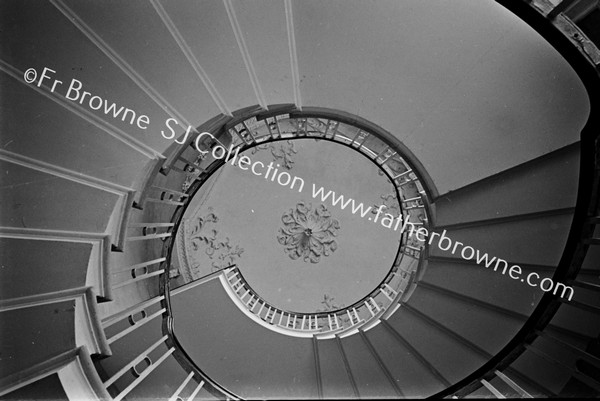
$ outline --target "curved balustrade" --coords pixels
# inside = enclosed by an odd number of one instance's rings
[[[226,149],[229,155],[235,155],[253,147],[273,141],[311,138],[330,141],[349,147],[366,156],[379,167],[380,174],[387,176],[395,189],[388,199],[398,200],[397,214],[402,216],[404,222],[408,221],[415,227],[429,227],[430,217],[428,195],[436,191],[423,184],[426,174],[420,172],[416,160],[408,150],[391,135],[380,128],[353,116],[327,109],[311,108],[301,112],[290,106],[274,106],[272,111],[252,110],[245,116],[231,119],[221,126],[213,123],[211,135],[200,133],[190,136],[186,132],[181,150],[176,151],[170,166],[162,170],[187,175],[182,188],[187,199],[191,199],[202,186],[228,159],[214,150],[218,145]],[[267,303],[247,283],[238,268],[226,270],[224,283],[236,304],[258,322],[271,329],[296,336],[317,336],[349,335],[362,326],[368,327],[383,315],[393,313],[401,299],[407,296],[406,290],[422,272],[418,272],[425,260],[426,244],[408,230],[402,233],[399,247],[394,263],[386,277],[373,291],[354,304],[340,310],[323,313],[298,313],[281,310]],[[179,211],[171,224],[178,230],[183,212]],[[171,252],[167,251],[165,264],[169,265]],[[184,251],[183,264],[187,263]],[[175,243],[169,239],[166,244]]]
[[[413,283],[417,275],[415,270],[408,271],[399,269],[393,270],[382,284],[361,300],[351,306],[327,312],[305,313],[286,311],[271,305],[256,293],[246,281],[238,267],[234,266],[223,271],[222,281],[228,288],[233,301],[248,315],[263,326],[278,332],[293,336],[304,337],[332,338],[336,335],[342,337],[351,334],[360,327],[367,327],[376,323],[390,310],[391,314],[403,300],[408,290]]]
[[[293,106],[274,106],[267,112],[255,108],[242,111],[245,117],[221,118],[209,123],[214,140],[207,136],[197,140],[199,134],[190,137],[175,151],[160,171],[167,177],[184,177],[180,189],[155,185],[151,188],[162,192],[158,197],[147,195],[146,202],[175,207],[170,223],[160,225],[169,233],[178,232],[186,206],[202,185],[228,160],[214,158],[209,152],[204,156],[197,150],[211,150],[216,146],[231,147],[231,155],[266,142],[311,137],[315,139],[332,141],[352,148],[366,156],[379,166],[382,174],[386,175],[395,188],[395,193],[389,196],[400,201],[398,212],[416,226],[428,226],[430,222],[429,197],[436,192],[435,187],[422,184],[428,178],[414,157],[391,135],[364,121],[325,109],[311,109],[309,116],[291,117],[289,111],[296,112]],[[253,291],[236,267],[224,269],[219,277],[235,303],[254,320],[269,328],[290,335],[319,338],[342,337],[353,333],[360,328],[364,330],[375,324],[383,317],[392,314],[414,289],[415,279],[421,275],[426,255],[425,243],[404,232],[392,268],[379,286],[355,304],[341,310],[309,314],[300,314],[282,310],[268,304]],[[173,356],[190,376],[197,377],[206,390],[218,397],[238,398],[203,373],[180,345],[173,329],[173,320],[170,309],[169,275],[161,274],[161,292],[164,297],[161,303],[166,310],[163,314],[163,334],[168,336],[167,345],[174,347]],[[147,265],[158,263],[162,273],[170,269],[173,248],[179,240],[174,235],[164,235],[161,258],[129,266],[132,276],[139,273],[143,276],[148,274]],[[153,231],[149,234],[145,225],[141,222],[142,234],[137,240],[146,240],[147,235],[156,236],[157,225],[150,227]],[[140,323],[153,317],[147,314],[139,318]],[[177,398],[178,389],[172,398]]]

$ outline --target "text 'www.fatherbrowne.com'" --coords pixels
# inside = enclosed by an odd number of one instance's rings
[[[474,261],[479,265],[488,269],[492,269],[514,280],[518,280],[532,287],[538,287],[544,292],[550,292],[555,295],[571,300],[574,294],[574,289],[560,282],[555,283],[551,278],[541,278],[539,274],[535,272],[524,275],[521,266],[514,264],[510,264],[505,260],[487,253],[458,241],[454,241],[446,235],[447,231],[437,232],[429,230],[421,224],[410,223],[410,214],[404,218],[401,214],[397,216],[385,212],[386,206],[381,204],[375,209],[353,199],[312,183],[312,198],[350,212],[363,218],[370,214],[374,214],[374,218],[369,215],[368,220],[385,228],[402,234],[407,232],[408,237],[415,237],[418,241],[426,243],[430,246],[436,246],[442,251],[457,255],[467,261]],[[247,155],[239,156],[240,148],[232,145],[227,150],[224,146],[218,145],[212,148],[212,154],[213,158],[224,161],[256,176],[301,193],[305,190],[305,180],[300,177],[291,175],[286,171],[280,171],[280,165],[273,162],[266,164],[261,161],[252,161]],[[197,137],[195,142],[197,150],[204,155],[209,154],[210,150],[200,149],[199,140],[204,136],[209,136],[212,140],[218,141],[213,135],[207,132],[203,132]]]

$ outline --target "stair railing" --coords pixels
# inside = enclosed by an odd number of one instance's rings
[[[600,50],[575,24],[564,12],[578,1],[566,0],[556,5],[547,0],[524,0],[520,1],[496,0],[529,24],[550,42],[571,64],[582,80],[587,89],[591,106],[590,117],[581,134],[581,157],[579,191],[572,224],[563,255],[553,277],[554,282],[562,282],[581,287],[600,295],[600,286],[579,279],[578,275],[589,248],[600,244],[600,239],[594,237],[594,231],[600,219],[599,199],[600,195],[600,123],[599,118],[600,98]],[[537,338],[551,339],[561,349],[572,353],[600,369],[600,359],[586,351],[551,336],[545,329],[561,306],[566,303],[596,315],[600,314],[600,307],[575,301],[568,301],[546,292],[528,320],[510,342],[490,360],[466,378],[438,393],[434,397],[444,397],[461,398],[473,393],[483,386],[496,398],[513,397],[532,398],[530,394],[514,378],[510,378],[506,371],[517,358],[526,351],[534,353],[547,363],[571,373],[573,377],[600,393],[600,381],[548,354],[536,348],[534,343]],[[494,380],[507,385],[513,392],[502,391],[490,382]]]

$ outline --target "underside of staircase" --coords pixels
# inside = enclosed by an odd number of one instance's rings
[[[10,400],[53,399],[164,399],[505,398],[600,396],[600,161],[600,50],[600,6],[597,0],[462,1],[424,5],[421,1],[388,2],[260,0],[99,2],[70,0],[10,1],[0,3],[2,50],[0,57],[0,398]],[[267,236],[289,264],[305,270],[334,259],[347,266],[380,239],[366,229],[343,238],[348,220],[334,203],[314,214],[329,223],[327,240],[297,214],[310,207],[298,198],[297,210],[275,218],[287,228],[291,215],[305,225],[301,245],[261,227],[248,214],[297,195],[283,184],[234,181],[257,179],[256,170],[239,168],[214,152],[221,147],[260,161],[288,162],[287,175],[311,172],[314,182],[331,182],[370,200],[370,185],[356,166],[370,166],[393,190],[384,200],[406,220],[459,246],[458,251],[388,228],[394,246],[385,265],[372,290],[350,302],[311,312],[288,309],[256,289],[253,272],[277,264],[266,249],[261,264],[243,264],[264,250],[237,252],[240,260],[190,267],[190,233],[204,232],[190,223],[205,203],[236,209],[237,232]],[[347,164],[320,163],[352,178],[337,183],[327,171],[311,170],[310,146],[349,155]],[[506,269],[465,256],[467,248],[503,259]],[[375,209],[352,226],[373,225]],[[210,251],[229,246],[229,238]],[[378,274],[373,266],[360,268]]]

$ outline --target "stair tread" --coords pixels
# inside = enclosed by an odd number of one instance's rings
[[[558,265],[572,220],[572,215],[557,215],[533,219],[525,221],[514,221],[486,226],[470,227],[459,229],[447,230],[446,236],[451,240],[449,247],[447,242],[442,243],[442,248],[449,248],[446,252],[439,248],[439,237],[434,238],[430,251],[431,255],[445,257],[461,257],[464,247],[469,246],[484,253],[488,253],[490,258],[494,256],[508,261],[518,261],[523,263],[545,265]],[[469,257],[470,250],[465,249],[465,257]],[[453,255],[452,252],[454,246],[458,247]],[[433,231],[440,232],[434,228]],[[461,241],[462,245],[456,243]]]
[[[495,354],[510,341],[522,326],[523,320],[501,314],[469,302],[453,299],[426,289],[418,288],[411,298],[409,304],[419,311],[437,321],[444,326],[479,346],[490,354]],[[472,324],[464,324],[468,321]]]
[[[526,315],[530,314],[545,293],[538,288],[532,287],[521,281],[512,279],[508,274],[508,268],[506,274],[502,274],[502,264],[496,272],[491,268],[470,265],[452,264],[434,262],[429,264],[422,281],[489,303]],[[544,271],[540,276],[545,277],[552,276]],[[523,271],[522,277],[526,277],[529,271]]]
[[[404,308],[400,308],[388,321],[394,328],[434,366],[451,384],[463,378],[484,363],[486,359],[478,354],[468,347],[461,344],[437,329],[433,327]],[[461,360],[461,364],[457,365],[456,360]],[[439,350],[445,350],[441,353]]]
[[[550,155],[544,157],[538,162],[529,162],[521,168],[517,167],[496,176],[440,196],[435,202],[437,225],[455,224],[464,221],[475,221],[483,219],[496,218],[541,211],[572,207],[575,203],[577,191],[577,180],[579,168],[579,146],[568,145],[564,150],[556,151]],[[557,187],[562,189],[556,192]]]

